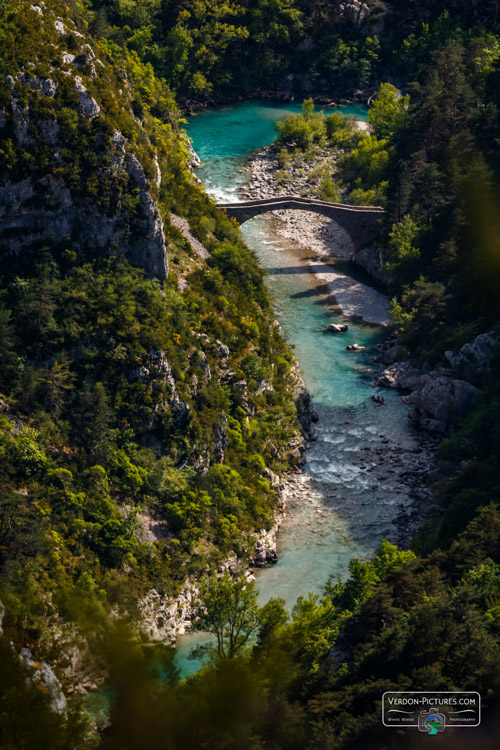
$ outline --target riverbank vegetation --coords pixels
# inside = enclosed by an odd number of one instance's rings
[[[373,103],[369,111],[368,129],[361,129],[355,120],[344,117],[340,112],[328,114],[314,111],[313,99],[304,100],[302,113],[289,115],[284,121],[278,121],[276,126],[279,136],[276,144],[278,164],[281,168],[276,177],[280,183],[289,184],[294,180],[289,168],[304,169],[309,163],[308,178],[315,183],[320,174],[319,197],[334,202],[348,202],[354,205],[365,205],[386,206],[388,179],[396,135],[405,122],[409,106],[409,95],[402,96],[393,85],[384,82],[373,98]]]

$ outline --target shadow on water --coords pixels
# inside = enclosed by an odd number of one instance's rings
[[[321,263],[323,264],[290,266],[283,266],[275,268],[265,268],[267,274],[272,275],[295,274],[314,274],[331,273],[334,267],[333,264],[329,264]]]

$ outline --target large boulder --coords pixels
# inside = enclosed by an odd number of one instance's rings
[[[398,362],[385,369],[375,381],[375,385],[379,387],[407,389],[412,390],[418,387],[422,374],[421,370],[414,367],[408,362]]]
[[[441,434],[447,434],[458,419],[472,412],[479,390],[466,381],[454,379],[441,373],[433,372],[421,376],[418,388],[405,398],[405,402],[416,407],[411,415],[411,419],[422,427]]]
[[[480,334],[473,342],[467,343],[460,348],[458,352],[446,351],[445,356],[451,367],[455,369],[484,369],[486,363],[500,343],[500,337],[493,331],[488,333]]]
[[[40,687],[42,691],[48,694],[52,710],[57,713],[64,713],[67,706],[67,701],[60,682],[49,665],[44,662],[38,662],[32,659],[31,651],[26,648],[22,648],[20,654],[20,658],[29,673],[29,677],[33,684]]]

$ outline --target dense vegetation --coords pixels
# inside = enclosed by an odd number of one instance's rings
[[[327,3],[322,0],[265,0],[229,2],[225,0],[185,0],[178,2],[171,0],[86,0],[80,3],[95,35],[108,37],[134,51],[144,60],[151,63],[181,97],[209,97],[215,94],[259,90],[299,94],[315,91],[338,95],[351,95],[354,90],[370,86],[380,77],[388,74],[406,79],[419,73],[428,62],[429,56],[446,39],[458,36],[470,37],[478,33],[493,42],[500,20],[497,0],[450,0],[421,3],[397,0],[387,5],[381,0],[352,1]]]
[[[200,574],[243,541],[252,528],[269,523],[274,502],[267,468],[280,472],[290,460],[284,445],[296,432],[288,385],[291,356],[275,329],[260,272],[233,225],[215,211],[186,169],[186,153],[172,96],[148,62],[183,96],[230,90],[233,83],[274,88],[287,73],[307,71],[315,87],[346,92],[392,74],[410,84],[401,99],[388,84],[380,89],[370,114],[371,134],[359,134],[334,115],[319,116],[307,102],[303,113],[279,125],[283,163],[318,147],[341,151],[334,175],[325,176],[325,198],[385,203],[389,217],[383,242],[401,353],[438,367],[446,351],[498,326],[500,275],[498,188],[500,181],[500,51],[498,2],[393,2],[380,38],[371,35],[362,11],[386,12],[381,1],[362,4],[358,19],[328,4],[285,1],[230,4],[219,2],[117,2],[78,3],[78,24],[98,37],[107,75],[92,91],[107,103],[94,127],[109,133],[118,123],[147,166],[154,143],[164,177],[160,191],[173,272],[163,286],[114,252],[99,257],[61,245],[34,248],[32,255],[2,259],[0,337],[2,402],[0,540],[5,632],[17,647],[28,644],[56,665],[62,650],[51,638],[54,629],[77,623],[110,670],[111,724],[102,716],[100,735],[76,708],[61,717],[47,710],[48,696],[28,682],[6,638],[0,641],[1,690],[7,709],[0,716],[0,746],[7,748],[106,747],[317,750],[417,746],[421,737],[380,727],[380,696],[387,689],[479,689],[492,718],[500,674],[499,356],[472,378],[483,391],[477,409],[440,448],[439,512],[409,552],[384,543],[372,562],[352,561],[348,581],[326,581],[324,597],[299,601],[290,619],[279,600],[258,608],[253,590],[242,579],[207,579],[200,589],[200,624],[218,637],[212,666],[179,685],[168,652],[138,646],[120,626],[99,629],[102,637],[91,639],[116,603],[128,609],[153,582],[162,590],[174,592],[187,573]],[[23,3],[2,3],[0,72],[7,76],[37,58],[39,76],[51,61],[53,38],[41,38],[38,15]],[[101,201],[111,193],[133,215],[136,205],[128,185],[112,185],[101,194],[91,177],[99,162],[92,133],[70,115],[71,93],[54,113],[69,140],[67,179],[80,170],[75,187]],[[20,179],[36,168],[28,152],[1,135],[2,174]],[[213,255],[204,266],[168,221],[169,209],[185,217]],[[140,513],[168,525],[168,535],[152,544],[140,535]],[[48,149],[37,154],[39,168],[55,170]],[[133,92],[126,101],[117,90],[126,72]],[[229,347],[229,361],[223,366],[218,340]],[[5,108],[10,91],[2,82],[0,108]],[[36,736],[23,719],[28,712],[36,724]],[[88,698],[98,716],[102,697]],[[296,50],[306,36],[314,42]]]
[[[80,68],[57,64],[61,51],[83,44],[64,7],[54,3],[55,15],[38,13],[27,4],[14,3],[11,10],[4,5],[0,32],[2,197],[19,182],[40,188],[57,179],[74,201],[85,201],[107,215],[119,211],[133,234],[139,208],[138,189],[114,163],[109,139],[118,127],[131,151],[153,175],[155,158],[164,176],[156,194],[163,214],[171,271],[165,284],[148,276],[113,246],[100,253],[65,236],[50,242],[33,241],[22,254],[3,254],[0,282],[0,451],[1,459],[0,532],[1,600],[7,609],[3,628],[17,646],[35,646],[39,658],[66,659],[53,642],[54,627],[65,638],[75,626],[89,639],[94,638],[112,611],[136,616],[136,601],[153,586],[166,595],[176,593],[189,574],[195,576],[233,553],[244,555],[251,532],[271,526],[277,499],[270,481],[298,458],[298,433],[291,372],[293,357],[276,328],[260,270],[233,222],[216,211],[188,170],[186,144],[170,92],[136,56],[111,47],[95,48],[103,62],[91,76],[88,60]],[[101,104],[101,113],[91,121],[77,115],[70,71],[77,72]],[[171,209],[187,218],[211,255],[204,263],[168,220]],[[28,83],[48,78],[59,86],[56,96],[41,95]],[[59,127],[58,149],[51,148],[44,136],[47,117]],[[21,100],[29,128],[21,143],[15,115]],[[32,204],[38,212],[52,210],[48,191]],[[68,33],[57,33],[53,18],[63,13]],[[31,80],[19,76],[19,67],[30,70]],[[38,222],[50,222],[50,214],[41,214]],[[158,530],[157,538],[148,531],[151,524]]]
[[[358,128],[355,121],[347,118],[338,112],[327,114],[314,111],[314,102],[312,98],[305,100],[302,107],[302,113],[289,115],[284,121],[278,121],[276,125],[279,137],[275,146],[279,170],[276,175],[277,182],[293,190],[293,168],[303,169],[308,163],[314,165],[309,176],[317,182],[319,177],[319,198],[336,202],[348,202],[355,205],[372,205],[385,207],[387,202],[388,179],[391,168],[391,158],[394,153],[393,138],[406,119],[409,105],[409,95],[399,96],[394,86],[385,82],[374,95],[369,113],[369,131],[363,131]],[[305,190],[309,196],[312,192],[308,185]]]

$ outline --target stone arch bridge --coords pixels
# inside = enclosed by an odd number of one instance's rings
[[[375,239],[379,233],[386,210],[379,207],[365,206],[355,206],[328,202],[317,199],[310,199],[297,196],[280,196],[274,198],[250,200],[237,203],[218,203],[218,208],[225,210],[228,216],[236,219],[240,225],[252,218],[263,213],[276,210],[302,210],[314,212],[330,218],[348,233],[352,241],[354,249],[358,249]]]

